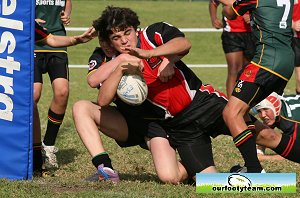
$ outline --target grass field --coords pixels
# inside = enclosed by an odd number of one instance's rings
[[[0,180],[0,197],[205,197],[216,197],[218,194],[198,195],[194,186],[184,185],[173,186],[160,183],[156,175],[151,158],[148,151],[135,147],[124,149],[119,148],[114,141],[103,136],[105,146],[112,159],[114,168],[118,170],[122,180],[118,185],[102,182],[87,182],[83,180],[95,171],[89,155],[78,137],[72,119],[71,110],[73,103],[81,99],[95,100],[98,92],[88,87],[86,80],[87,69],[70,69],[70,97],[67,112],[57,140],[57,145],[60,149],[57,155],[60,167],[55,177],[45,178],[35,178],[31,181],[14,181]],[[142,27],[157,21],[167,21],[178,27],[211,28],[207,2],[159,1],[73,1],[72,27],[88,27],[91,23],[107,5],[125,6],[134,9],[139,14]],[[189,33],[185,35],[191,40],[193,47],[185,62],[189,64],[225,64],[224,56],[221,46],[220,33]],[[220,172],[227,172],[231,166],[242,162],[241,156],[233,145],[231,138],[224,136],[220,136],[213,140],[215,163]],[[209,83],[221,91],[225,91],[226,68],[198,68],[194,70],[204,83]],[[69,54],[70,64],[86,64],[90,54],[97,44],[96,39],[90,43],[69,48]],[[42,127],[43,132],[46,126],[46,116],[52,93],[51,86],[46,75],[43,92],[39,105]],[[299,172],[300,165],[287,161],[275,162],[277,161],[262,163],[267,172]],[[293,77],[287,86],[286,93],[293,93],[295,81]],[[221,195],[225,197],[244,197],[244,195]],[[267,197],[287,197],[288,195],[271,195]],[[297,187],[299,187],[300,176],[297,174]],[[261,195],[246,195],[250,197],[261,197]],[[78,34],[73,31],[68,34]],[[295,194],[290,197],[299,197]]]

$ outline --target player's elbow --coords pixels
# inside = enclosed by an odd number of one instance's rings
[[[92,78],[89,78],[88,76],[87,81],[88,85],[92,88],[98,88],[100,84],[99,82]]]

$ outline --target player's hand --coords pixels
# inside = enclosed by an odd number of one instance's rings
[[[142,59],[148,59],[152,57],[151,52],[151,50],[144,50],[139,48],[131,47],[125,47],[121,50],[123,50],[127,52],[131,55],[135,56]]]
[[[220,0],[218,1],[224,5],[230,5],[231,6],[235,0]]]
[[[221,20],[217,18],[213,20],[212,23],[213,27],[217,29],[219,29],[223,28],[223,24]]]
[[[167,82],[174,76],[175,72],[174,67],[174,63],[169,61],[167,58],[164,58],[161,64],[158,69],[158,73],[157,75],[162,82]]]
[[[36,22],[41,26],[42,26],[44,30],[46,30],[48,29],[43,26],[46,22],[45,20],[37,18],[36,20],[35,18],[35,22]]]
[[[137,75],[141,75],[142,77],[143,65],[141,62],[142,61],[135,62],[137,61],[132,61],[134,62],[124,62],[120,64],[119,63],[119,68],[122,69],[123,73],[133,74]]]
[[[292,24],[292,29],[296,31],[300,31],[300,20],[296,21],[293,21]]]
[[[243,17],[244,21],[248,24],[250,24],[251,18],[250,20],[250,16],[247,12],[247,14],[244,14]]]
[[[71,20],[70,15],[66,14],[66,12],[62,11],[61,12],[60,17],[62,22],[63,22],[64,25],[68,26],[70,24]]]
[[[85,43],[91,40],[97,36],[96,31],[94,27],[90,27],[89,29],[82,34],[78,36],[74,36],[74,37],[76,41],[75,45],[76,44],[81,43]]]

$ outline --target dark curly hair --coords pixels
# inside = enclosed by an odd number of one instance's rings
[[[108,6],[102,13],[100,17],[97,19],[93,21],[93,26],[98,32],[98,37],[104,40],[108,41],[109,39],[109,35],[113,33],[113,30],[123,31],[124,30],[128,27],[133,27],[136,31],[140,23],[140,22],[136,13],[130,9],[128,8],[124,8],[118,7]]]

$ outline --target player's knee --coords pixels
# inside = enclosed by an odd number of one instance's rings
[[[257,143],[266,142],[272,142],[276,140],[278,140],[276,139],[280,137],[272,130],[270,129],[266,129],[261,131],[260,130],[259,134],[258,134],[256,139]]]
[[[167,174],[158,174],[159,179],[164,183],[170,184],[177,185],[180,183],[180,180],[178,176]]]
[[[54,95],[54,97],[60,100],[64,100],[68,98],[69,94],[69,90],[68,87],[63,87],[65,88],[60,88],[59,90],[55,90]]]
[[[87,108],[87,102],[83,100],[81,100],[76,102],[75,102],[72,108],[72,110],[73,118],[76,119],[77,117],[84,116],[86,113],[85,112]]]

